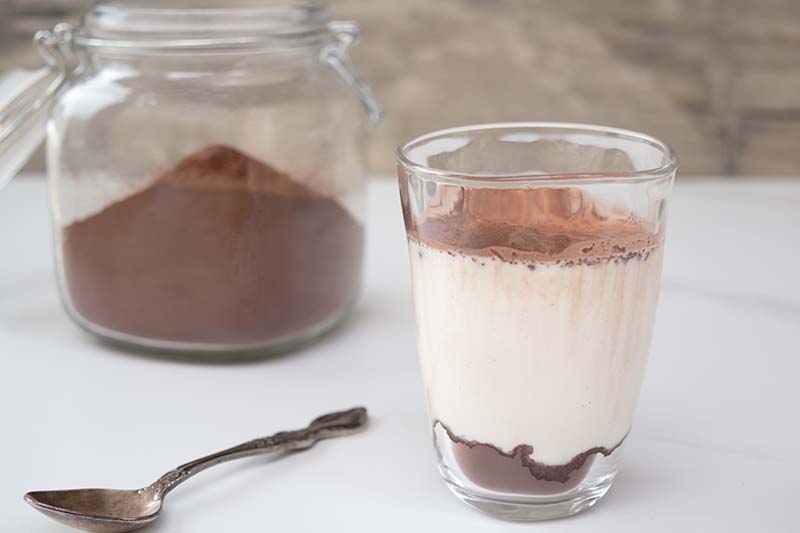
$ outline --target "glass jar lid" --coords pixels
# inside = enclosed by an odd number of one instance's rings
[[[96,4],[84,17],[80,28],[74,36],[76,44],[86,46],[99,46],[138,49],[186,48],[194,50],[200,48],[273,44],[294,46],[310,44],[330,36],[330,17],[325,6],[315,2],[303,1],[290,2],[277,0],[111,0]]]

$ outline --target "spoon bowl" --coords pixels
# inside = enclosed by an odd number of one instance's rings
[[[95,489],[83,489],[29,492],[24,497],[26,502],[39,511],[56,521],[68,526],[90,532],[109,532],[118,533],[130,531],[143,527],[157,519],[161,508],[161,498],[154,498],[153,490],[148,489],[130,490]]]

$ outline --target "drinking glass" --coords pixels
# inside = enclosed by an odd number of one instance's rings
[[[471,126],[434,132],[411,141],[398,149],[398,177],[410,259],[418,351],[439,469],[450,490],[467,504],[497,517],[516,520],[540,520],[575,514],[597,503],[609,489],[631,427],[651,338],[659,289],[668,199],[678,164],[670,146],[644,134],[606,127],[558,123],[508,123]]]

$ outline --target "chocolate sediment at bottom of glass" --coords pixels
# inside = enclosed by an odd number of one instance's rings
[[[602,447],[595,447],[577,454],[568,463],[557,465],[549,465],[538,462],[534,459],[535,448],[528,444],[519,444],[511,452],[507,452],[490,443],[475,441],[456,434],[443,422],[437,419],[433,422],[434,436],[437,447],[448,446],[457,467],[470,482],[486,490],[523,495],[549,495],[562,494],[575,488],[585,479],[598,455],[609,456],[621,445],[624,439],[610,448]],[[447,438],[440,442],[435,434],[437,426],[442,429]]]

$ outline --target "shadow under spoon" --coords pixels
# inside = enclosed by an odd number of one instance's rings
[[[151,523],[159,517],[164,497],[174,488],[194,475],[212,466],[235,459],[264,453],[306,450],[322,439],[345,436],[361,431],[367,426],[367,410],[361,406],[349,410],[327,414],[316,418],[304,429],[280,432],[268,437],[259,438],[187,463],[168,472],[151,485],[138,490],[82,489],[28,492],[24,500],[37,510],[55,520],[68,526],[90,532],[111,533],[133,531]]]

